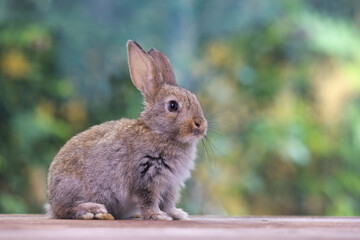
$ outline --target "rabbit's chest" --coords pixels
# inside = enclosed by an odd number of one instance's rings
[[[151,155],[150,154],[143,156],[140,162],[140,166],[139,169],[141,177],[153,178],[159,175],[169,175],[169,174],[174,172],[173,166],[170,166],[168,162],[164,157],[162,154],[155,155]]]
[[[182,183],[186,179],[190,177],[190,172],[194,166],[194,160],[195,156],[190,155],[168,155],[160,152],[158,153],[144,154],[139,162],[138,175],[140,178],[152,181],[164,181],[170,183]]]

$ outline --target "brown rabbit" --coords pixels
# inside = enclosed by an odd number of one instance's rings
[[[75,136],[66,143],[55,157],[50,167],[48,175],[48,211],[54,218],[83,219],[121,219],[128,218],[139,211],[143,219],[168,220],[187,219],[187,213],[175,206],[179,196],[179,189],[184,185],[184,181],[190,177],[190,172],[193,168],[196,155],[196,143],[206,134],[207,123],[200,105],[195,95],[181,87],[177,86],[173,70],[169,60],[162,52],[151,48],[147,53],[135,42],[130,40],[127,44],[128,60],[131,78],[134,84],[143,94],[145,101],[145,106],[138,119],[121,119],[117,121],[110,121],[93,127]]]

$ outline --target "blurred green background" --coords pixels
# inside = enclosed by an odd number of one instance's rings
[[[196,93],[210,122],[209,137],[212,143],[200,144],[197,167],[182,194],[181,206],[191,214],[254,215],[360,215],[360,1],[339,0],[226,0],[127,1],[103,0],[0,0],[0,213],[40,213],[45,199],[47,169],[58,150],[72,136],[92,125],[123,117],[136,118],[141,110],[141,95],[132,84],[129,77],[125,44],[128,39],[136,40],[146,49],[153,47],[164,51],[172,61],[179,84]]]

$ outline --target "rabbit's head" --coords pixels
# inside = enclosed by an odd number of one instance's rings
[[[193,143],[200,139],[206,134],[207,126],[207,121],[204,116],[202,109],[198,100],[194,94],[187,90],[178,86],[176,82],[173,70],[169,59],[161,52],[152,48],[146,53],[136,42],[129,40],[127,44],[128,56],[128,61],[131,78],[134,84],[141,92],[145,100],[145,105],[144,110],[140,116],[147,127],[168,138],[184,143]]]

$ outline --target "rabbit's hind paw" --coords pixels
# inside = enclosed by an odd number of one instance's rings
[[[107,220],[114,220],[114,218],[112,215],[108,213],[104,205],[95,203],[88,202],[90,203],[82,203],[75,207],[76,215],[75,219],[92,220],[90,219]]]

